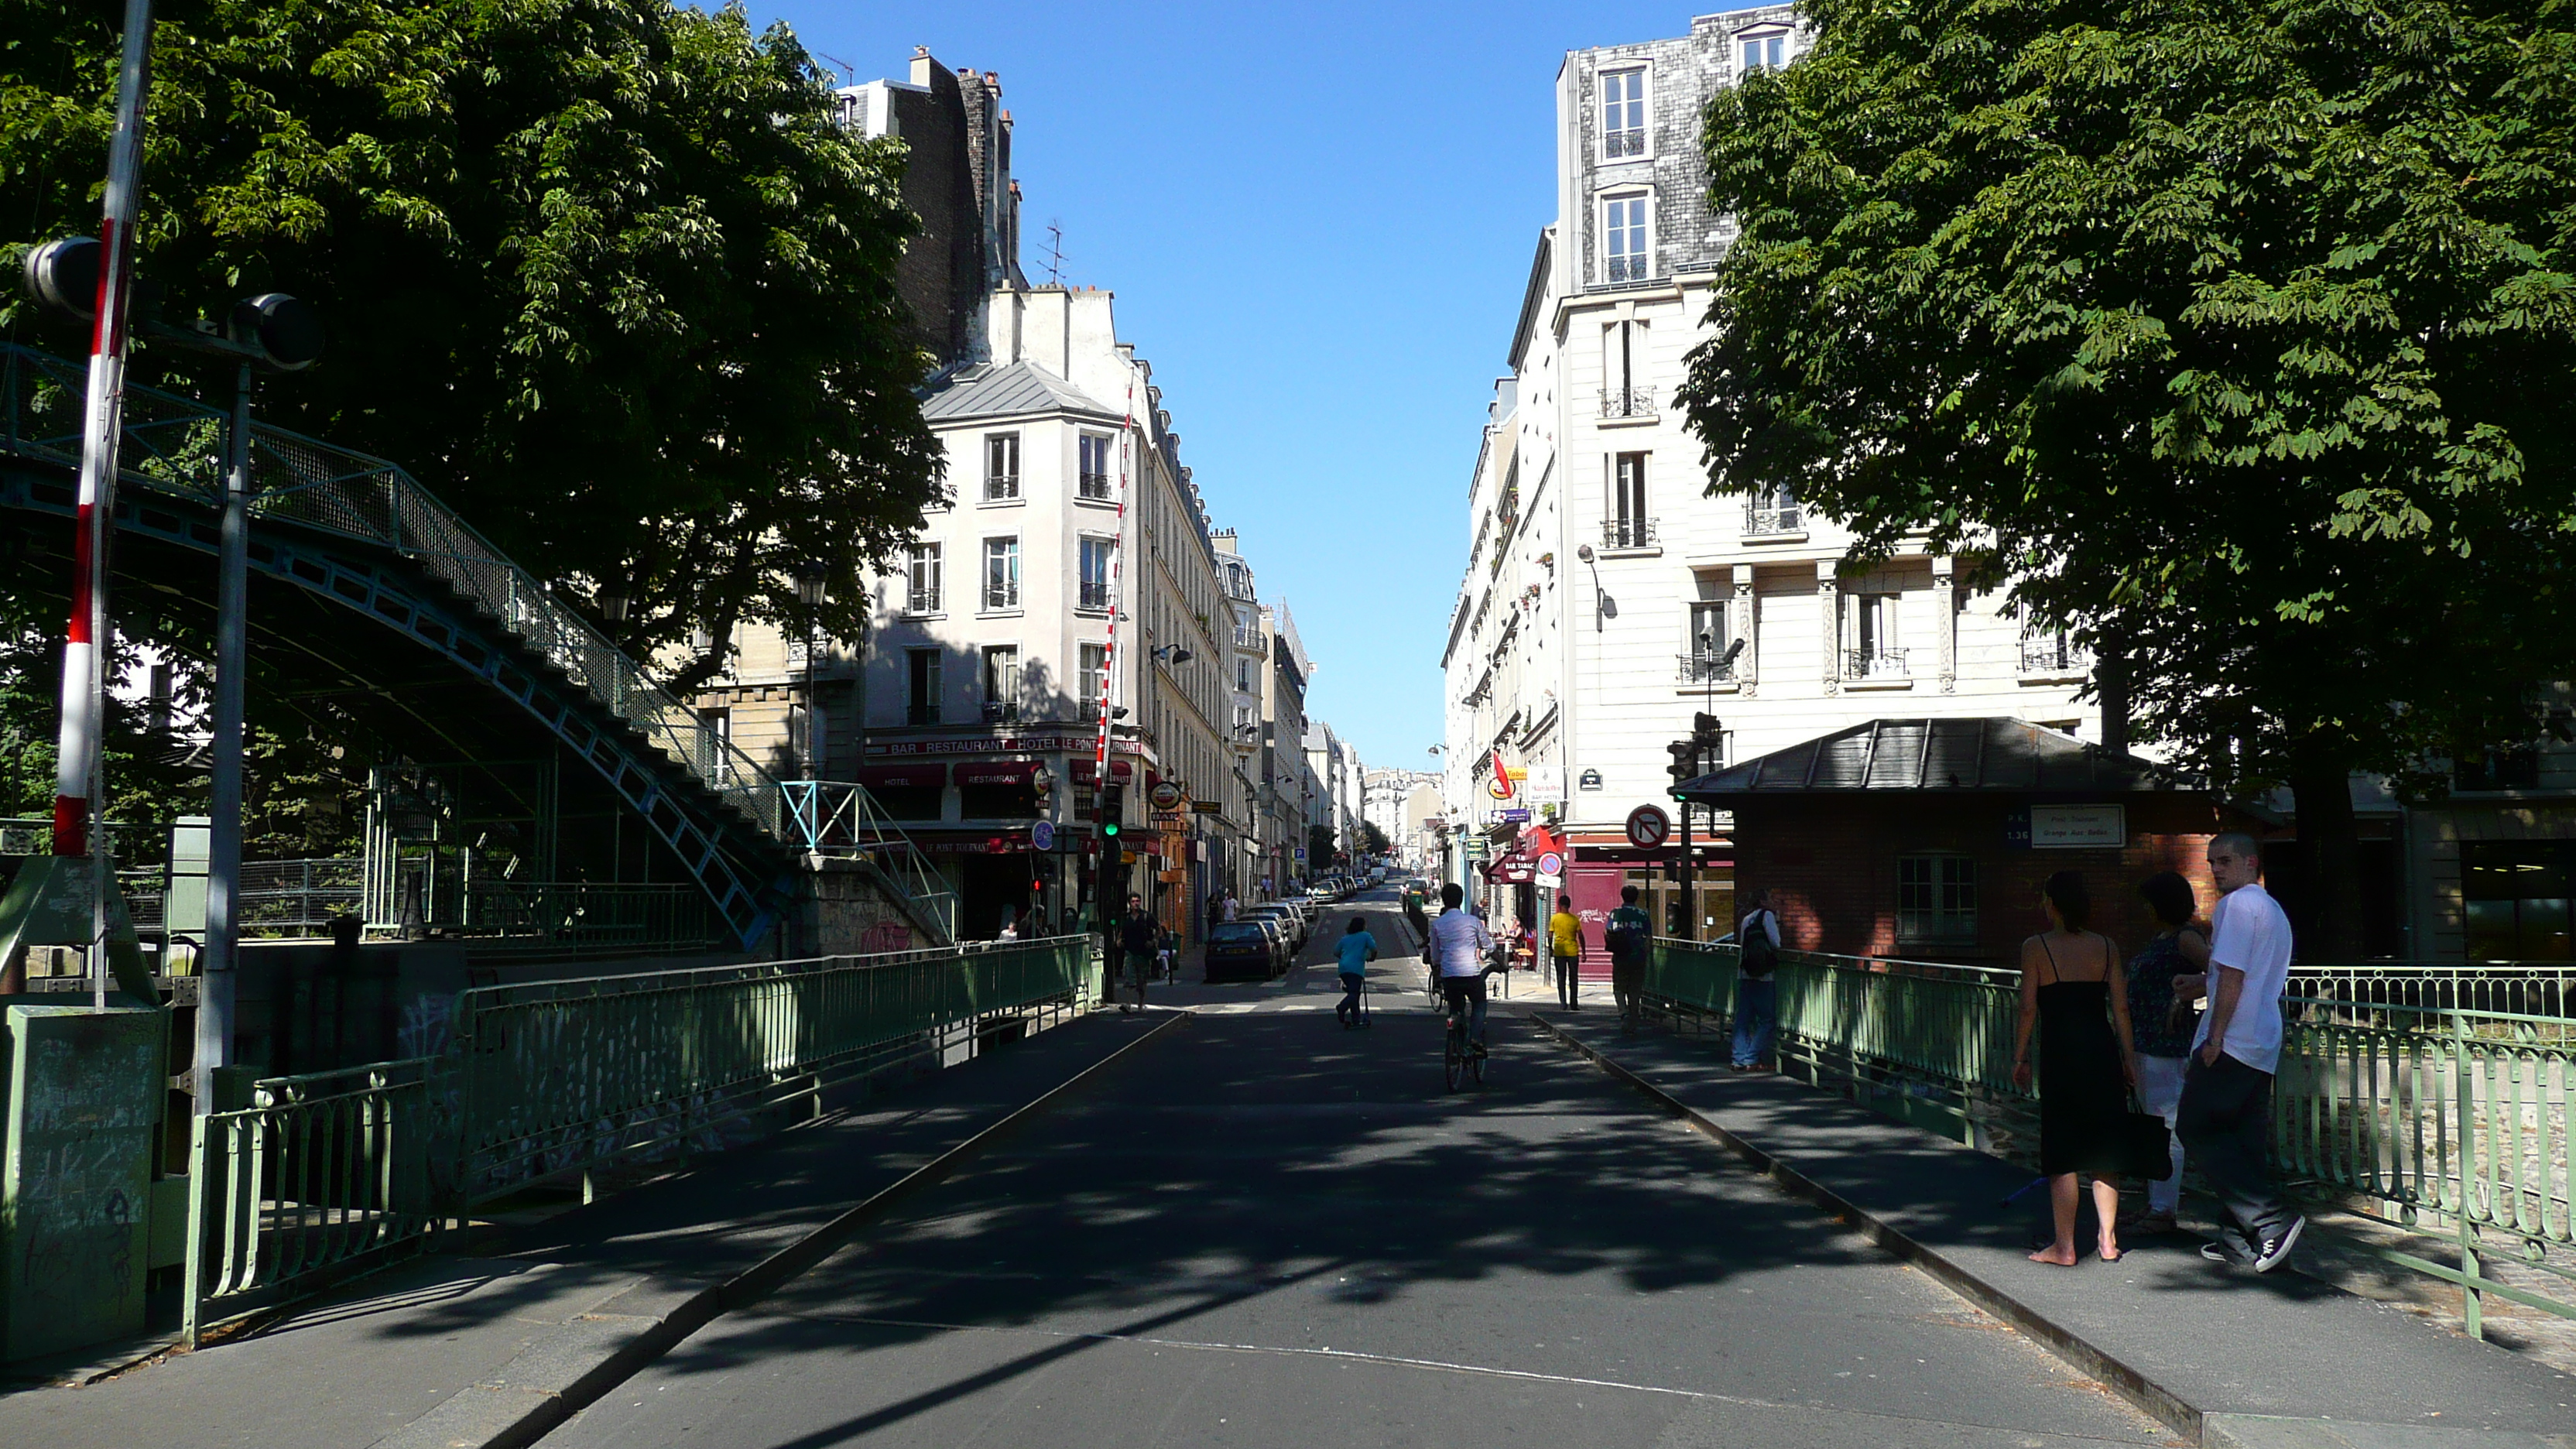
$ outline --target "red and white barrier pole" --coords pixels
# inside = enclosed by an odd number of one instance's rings
[[[142,128],[148,77],[151,0],[127,0],[116,109],[100,235],[100,260],[79,484],[75,571],[63,671],[53,851],[56,856],[92,856],[102,881],[94,891],[94,934],[88,955],[95,1000],[103,1008],[107,976],[106,850],[92,841],[96,812],[103,803],[104,652],[108,641],[107,575],[117,464],[135,220],[138,210]]]

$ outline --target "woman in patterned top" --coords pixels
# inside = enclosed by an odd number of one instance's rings
[[[2194,923],[2196,896],[2185,876],[2166,871],[2143,882],[2139,890],[2163,929],[2128,965],[2130,1016],[2142,1107],[2174,1127],[2196,1023],[2194,1003],[2203,993],[2210,950],[2207,934]],[[2124,1233],[2158,1233],[2175,1231],[2184,1151],[2178,1135],[2171,1137],[2173,1173],[2164,1180],[2149,1182],[2147,1213],[2121,1226]]]

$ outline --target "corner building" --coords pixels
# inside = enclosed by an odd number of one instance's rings
[[[1852,534],[1787,494],[1709,497],[1701,448],[1675,404],[1736,224],[1709,211],[1699,120],[1708,97],[1759,69],[1794,64],[1809,42],[1793,6],[1770,6],[1696,18],[1683,37],[1569,52],[1557,78],[1557,216],[1540,234],[1469,484],[1470,557],[1444,646],[1446,874],[1483,893],[1496,922],[1544,920],[1536,859],[1559,851],[1591,944],[1586,973],[1607,976],[1597,929],[1625,883],[1643,887],[1667,929],[1685,919],[1671,869],[1677,849],[1633,850],[1621,826],[1632,808],[1653,802],[1675,817],[1668,749],[1703,711],[1722,721],[1721,744],[1697,766],[1708,771],[1883,717],[2003,717],[2098,741],[2098,712],[2075,698],[2090,663],[2058,636],[2027,629],[1997,595],[1967,590],[1951,557],[1909,550],[1862,577],[1837,573]],[[1695,934],[1731,930],[1733,890],[1727,816],[1695,816]]]

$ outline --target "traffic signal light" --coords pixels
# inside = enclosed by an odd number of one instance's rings
[[[1104,840],[1114,840],[1122,829],[1124,785],[1108,784],[1099,791],[1099,809],[1100,829]]]
[[[1673,742],[1666,747],[1672,759],[1667,769],[1675,788],[1697,777],[1699,772],[1695,766],[1698,750],[1695,740],[1682,740]]]

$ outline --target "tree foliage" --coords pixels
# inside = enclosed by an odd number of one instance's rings
[[[1936,549],[1970,551],[2028,607],[2128,661],[2140,734],[2228,788],[2297,785],[2304,818],[2332,824],[2347,769],[2383,770],[2427,785],[2426,757],[2537,734],[2537,687],[2576,672],[2576,604],[2562,560],[2576,527],[2576,9],[2508,0],[1814,0],[1815,52],[1713,100],[1704,131],[1714,202],[1741,221],[1685,398],[1722,490],[1783,485],[1860,530],[1859,558],[1883,557],[1919,528]]]
[[[162,288],[176,321],[265,290],[290,291],[320,306],[331,342],[319,366],[262,385],[268,419],[399,461],[529,569],[579,586],[621,579],[635,605],[620,637],[637,649],[728,637],[740,618],[798,617],[791,574],[807,562],[846,582],[818,622],[845,635],[860,628],[859,570],[910,532],[939,489],[939,455],[910,391],[923,373],[893,276],[913,221],[900,202],[901,143],[845,133],[822,75],[783,25],[755,35],[738,5],[710,13],[653,0],[204,0],[158,24],[140,232],[142,272]],[[0,0],[0,240],[20,242],[95,231],[117,43],[114,8],[56,0]],[[138,364],[146,381],[188,372],[185,357],[147,348]],[[673,682],[694,684],[721,662],[708,652]]]

